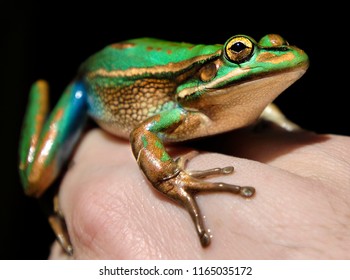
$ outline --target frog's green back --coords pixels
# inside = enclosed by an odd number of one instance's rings
[[[160,66],[169,66],[176,71],[176,69],[181,70],[197,61],[204,61],[220,55],[222,46],[220,45],[197,45],[186,43],[179,43],[151,38],[138,38],[110,45],[86,60],[82,66],[81,71],[85,72],[92,72],[101,69],[108,71],[120,70],[124,71],[133,68],[152,68]]]

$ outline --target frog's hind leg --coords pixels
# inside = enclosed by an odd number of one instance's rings
[[[81,133],[86,117],[87,106],[85,89],[81,83],[73,83],[68,86],[49,117],[47,118],[49,105],[48,86],[45,81],[39,80],[31,88],[27,110],[25,115],[22,133],[20,141],[20,159],[19,170],[23,186],[26,194],[31,196],[40,197],[58,176],[63,166],[66,162]]]
[[[32,86],[29,97],[29,102],[23,125],[22,136],[20,140],[20,159],[19,170],[23,186],[26,194],[40,198],[50,186],[55,183],[64,165],[67,161],[80,135],[86,119],[87,109],[86,93],[83,85],[77,82],[73,83],[68,86],[50,115],[48,116],[49,99],[48,94],[48,85],[45,81],[39,80]],[[54,204],[54,213],[49,215],[49,221],[58,239],[62,246],[68,254],[72,254],[72,249],[62,213],[57,210],[57,200]]]
[[[40,80],[32,85],[29,96],[27,109],[24,120],[20,142],[19,152],[20,158],[19,171],[21,176],[22,184],[26,191],[26,192],[31,193],[28,189],[30,189],[30,179],[31,167],[33,164],[34,159],[37,148],[40,135],[48,114],[49,100],[48,85],[46,81]]]
[[[58,196],[57,193],[54,197],[53,202],[53,213],[49,215],[48,220],[50,225],[56,236],[58,242],[61,246],[61,247],[68,256],[72,256],[73,254],[73,249],[68,232],[64,217],[62,212],[59,206],[58,200]]]

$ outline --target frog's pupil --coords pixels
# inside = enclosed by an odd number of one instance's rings
[[[233,44],[230,49],[234,51],[235,52],[239,52],[247,48],[247,47],[244,43],[240,42],[237,42]]]

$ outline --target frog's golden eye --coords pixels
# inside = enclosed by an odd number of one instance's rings
[[[252,41],[246,37],[242,36],[238,36],[231,38],[228,42],[225,47],[225,54],[228,60],[229,60],[234,63],[238,64],[248,60],[252,55],[254,50],[254,45]]]

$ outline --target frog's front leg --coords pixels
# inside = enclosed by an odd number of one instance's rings
[[[192,175],[184,170],[184,164],[187,158],[181,159],[174,161],[166,151],[161,140],[163,135],[173,130],[185,122],[185,118],[192,118],[191,114],[182,109],[178,108],[160,114],[150,118],[144,122],[138,127],[132,131],[130,138],[134,155],[140,167],[153,186],[159,191],[180,204],[187,209],[195,225],[202,246],[208,246],[210,242],[210,236],[206,228],[199,208],[195,199],[195,195],[199,192],[208,191],[230,192],[245,197],[252,197],[255,191],[253,187],[244,187],[223,183],[218,183],[208,182],[198,179],[213,175],[224,174],[229,174],[234,170],[230,167],[222,168],[218,168],[202,171],[195,171]]]
[[[271,122],[280,127],[288,131],[295,131],[300,129],[300,127],[296,124],[287,118],[281,111],[274,103],[271,103],[265,108],[260,117],[260,119]]]

